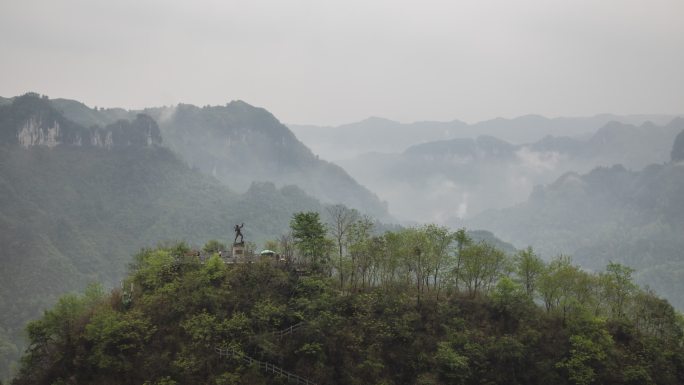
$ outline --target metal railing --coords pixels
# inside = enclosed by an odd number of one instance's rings
[[[270,333],[272,335],[276,337],[281,338],[284,336],[291,334],[305,326],[306,322],[301,322],[296,324],[292,325],[287,328],[278,331],[274,331]]]
[[[299,385],[317,385],[315,382],[290,372],[268,362],[260,361],[232,348],[222,348],[216,347],[215,349],[220,357],[232,357],[241,361],[251,366],[257,366],[260,370],[280,376]]]

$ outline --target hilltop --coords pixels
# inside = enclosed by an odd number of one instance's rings
[[[182,245],[143,251],[136,256],[123,289],[106,294],[94,286],[81,295],[66,296],[40,319],[28,324],[31,342],[14,385],[63,383],[218,384],[289,384],[282,372],[312,384],[551,384],[680,384],[684,379],[684,359],[681,319],[667,302],[632,285],[630,268],[612,263],[602,275],[589,274],[562,258],[545,265],[530,249],[509,260],[498,250],[459,236],[459,252],[443,260],[449,268],[462,261],[455,274],[439,269],[439,275],[458,279],[432,283],[430,274],[425,285],[393,264],[406,258],[418,264],[414,249],[437,244],[439,229],[426,227],[373,238],[372,244],[386,240],[387,257],[372,264],[380,279],[366,285],[328,276],[324,264],[303,277],[293,268],[264,261],[256,264],[227,265],[216,255],[204,263],[190,257]],[[505,272],[508,264],[514,267],[513,272]]]

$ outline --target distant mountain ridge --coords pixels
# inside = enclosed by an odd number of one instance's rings
[[[440,141],[429,142],[412,146],[406,149],[402,154],[406,156],[417,157],[422,157],[432,159],[463,159],[464,161],[477,159],[486,160],[498,159],[501,160],[508,160],[515,157],[515,151],[520,147],[492,136],[482,135],[474,139],[468,138],[462,138]]]
[[[362,154],[371,152],[392,153],[402,152],[409,147],[420,143],[461,138],[475,138],[482,135],[496,137],[514,144],[532,143],[547,135],[558,136],[585,137],[593,134],[596,129],[614,121],[626,124],[641,125],[649,121],[657,125],[664,125],[679,115],[650,114],[630,115],[599,114],[591,117],[570,117],[548,118],[538,115],[526,115],[511,119],[498,118],[470,124],[457,120],[447,122],[425,121],[410,123],[402,123],[382,118],[373,117],[357,122],[334,127],[288,124],[297,137],[318,154],[327,159],[335,161],[350,159]]]
[[[490,208],[502,208],[525,201],[535,185],[549,183],[568,171],[584,173],[598,166],[621,164],[630,169],[640,169],[649,164],[666,162],[675,137],[684,127],[684,119],[676,118],[661,127],[648,122],[639,126],[611,122],[597,129],[594,134],[583,138],[547,136],[533,143],[514,144],[493,136],[483,135],[473,138],[459,138],[422,143],[411,146],[402,152],[389,154],[372,153],[339,162],[351,175],[387,200],[394,214],[403,219],[452,223],[457,217],[466,218]]]
[[[515,158],[516,151],[528,150],[540,153],[552,153],[589,164],[593,162],[600,164],[622,164],[630,168],[641,168],[650,163],[667,161],[667,150],[671,148],[673,140],[684,127],[684,118],[676,117],[661,127],[648,121],[639,126],[611,121],[586,138],[560,137],[548,135],[535,142],[519,144],[513,144],[499,138],[487,135],[482,135],[475,138],[461,138],[423,143],[411,146],[404,151],[404,155],[436,158],[440,157],[447,158],[454,156],[477,158],[490,161],[498,158],[508,160]]]
[[[549,185],[537,187],[526,202],[511,208],[488,211],[462,223],[475,228],[486,228],[517,247],[531,245],[547,257],[562,253],[572,255],[583,267],[599,269],[610,261],[623,263],[636,268],[638,281],[651,287],[661,293],[680,309],[684,309],[684,236],[684,165],[680,156],[684,142],[684,130],[675,138],[670,162],[650,165],[639,171],[631,171],[620,165],[597,168],[586,174],[566,173]]]

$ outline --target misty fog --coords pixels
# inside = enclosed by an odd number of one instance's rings
[[[454,225],[485,210],[508,207],[526,201],[535,186],[549,183],[569,171],[584,173],[596,167],[620,164],[637,171],[647,165],[667,161],[673,139],[683,127],[670,123],[675,117],[671,115],[620,116],[605,114],[583,118],[547,118],[529,115],[514,119],[497,119],[469,125],[461,122],[421,122],[405,124],[378,118],[336,127],[324,127],[289,125],[295,134],[317,154],[340,165],[359,181],[388,202],[390,212],[403,221],[433,222]]]

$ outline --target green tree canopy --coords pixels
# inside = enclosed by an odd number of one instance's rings
[[[214,239],[210,240],[204,245],[203,250],[206,252],[211,253],[215,253],[226,249],[226,245],[218,240]]]
[[[329,251],[330,242],[326,239],[326,230],[320,219],[319,213],[315,212],[300,212],[294,214],[290,222],[290,226],[295,243],[301,255],[306,261],[310,262],[315,269],[320,269],[327,258]]]

